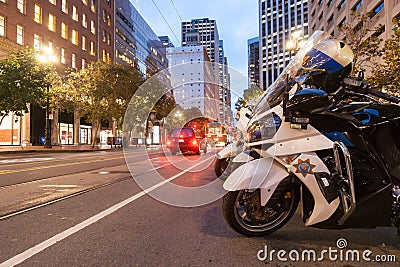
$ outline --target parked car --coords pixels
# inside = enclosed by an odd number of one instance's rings
[[[202,132],[189,127],[182,128],[173,128],[166,143],[167,148],[172,152],[170,153],[174,155],[180,151],[183,153],[188,152],[193,152],[199,155],[202,149],[205,154],[207,151],[207,140]]]

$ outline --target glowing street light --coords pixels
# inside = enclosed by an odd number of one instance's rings
[[[286,42],[286,50],[290,51],[289,52],[289,56],[290,56],[289,60],[291,60],[293,51],[294,53],[297,52],[300,48],[304,46],[306,42],[304,42],[306,41],[301,39],[302,33],[302,32],[298,30],[293,32],[292,32],[290,36],[292,37]]]
[[[46,106],[46,117],[45,134],[45,138],[44,147],[47,148],[52,148],[51,139],[51,121],[53,118],[53,114],[50,113],[49,98],[49,86],[47,86],[46,91],[47,95]],[[41,63],[46,64],[54,64],[57,60],[57,59],[52,50],[49,46],[45,48],[44,47],[42,52],[38,57],[38,59]]]

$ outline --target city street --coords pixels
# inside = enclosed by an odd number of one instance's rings
[[[106,152],[3,155],[0,160],[1,197],[0,244],[0,266],[10,266],[21,262],[21,266],[262,266],[266,264],[270,266],[320,266],[322,262],[279,262],[275,254],[272,262],[268,258],[261,262],[266,244],[268,251],[313,249],[318,252],[331,247],[337,249],[336,242],[339,238],[346,238],[349,249],[362,251],[368,249],[375,255],[394,255],[399,259],[399,244],[395,229],[383,228],[368,230],[352,230],[336,231],[307,228],[301,224],[300,210],[283,229],[269,236],[261,238],[249,238],[238,235],[227,226],[221,214],[221,199],[203,206],[192,208],[175,207],[158,201],[144,193],[131,177],[121,151]],[[166,156],[159,151],[150,151],[149,156],[154,168],[148,169],[143,149],[126,153],[135,164],[130,167],[136,179],[144,178],[149,179],[158,173],[165,178],[172,178],[171,183],[188,187],[203,185],[216,180],[212,167],[215,150],[199,156],[189,155]],[[375,263],[338,261],[340,266],[379,266]],[[323,266],[337,266],[338,262],[330,261],[326,257]],[[167,185],[160,183],[152,188],[156,191]],[[13,209],[22,211],[13,214]]]

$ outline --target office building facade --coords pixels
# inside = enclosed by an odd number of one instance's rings
[[[219,90],[218,94],[220,103],[218,108],[219,112],[219,119],[226,124],[231,125],[232,119],[230,108],[231,103],[230,102],[230,80],[228,68],[227,59],[224,54],[223,41],[219,39],[219,35],[216,20],[212,20],[208,18],[204,18],[200,19],[193,19],[189,22],[182,22],[182,47],[191,46],[196,46],[200,45],[205,47],[211,62],[216,64],[214,66],[215,75],[217,78],[216,83],[218,84]]]
[[[326,1],[316,0],[310,0],[310,14],[309,18],[311,31],[322,30],[327,32],[333,36],[339,38],[343,38],[342,34],[339,29],[344,24],[348,24],[355,28],[361,26],[357,20],[357,16],[369,14],[368,25],[362,25],[371,30],[377,29],[377,31],[369,34],[374,34],[384,40],[389,39],[393,32],[394,20],[400,21],[400,0],[346,0],[336,1],[330,0]]]
[[[173,95],[177,104],[185,109],[192,108],[198,108],[201,112],[203,116],[212,120],[219,121],[219,105],[218,84],[214,83],[217,78],[211,61],[204,46],[189,46],[187,47],[175,47],[167,48],[167,56],[169,64],[168,70],[171,76],[171,85],[173,89]]]
[[[290,40],[295,32],[300,32],[299,40],[296,40],[297,44],[300,39],[307,39],[309,35],[308,22],[308,4],[309,0],[259,0],[259,42],[260,50],[259,54],[260,62],[260,87],[265,90],[275,81],[289,61],[293,51],[286,47],[287,42]]]
[[[255,37],[248,40],[248,86],[249,88],[255,86],[259,87],[260,81],[260,73],[259,68],[260,64],[259,55],[260,51],[259,42],[259,37]]]
[[[161,70],[168,68],[168,63],[166,57],[166,50],[163,43],[131,3],[129,0],[120,0],[116,2],[116,20],[115,37],[116,41],[115,58],[116,62],[128,64],[137,68],[148,78]]]
[[[58,72],[63,73],[68,68],[82,69],[90,62],[101,60],[105,62],[111,63],[113,58],[114,50],[114,1],[108,0],[97,1],[93,0],[79,0],[75,1],[69,0],[20,0],[16,1],[8,0],[0,0],[0,57],[5,58],[11,53],[19,50],[27,46],[32,48],[41,53],[45,51],[51,51],[55,60],[54,66]],[[0,126],[0,145],[39,144],[44,135],[45,121],[45,111],[40,107],[31,105],[30,112],[17,119],[13,114],[9,114]],[[91,126],[80,124],[80,119],[73,116],[59,116],[56,111],[51,124],[52,132],[52,143],[71,144],[86,143],[90,140],[88,132]]]

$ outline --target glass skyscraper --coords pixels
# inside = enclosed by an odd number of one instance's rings
[[[287,47],[288,41],[293,38],[293,33],[298,32],[300,36],[295,42],[300,44],[300,39],[307,39],[309,34],[308,17],[308,0],[259,0],[259,21],[260,43],[260,87],[265,90],[268,86],[272,84],[283,70],[289,61],[294,51],[290,51]]]

